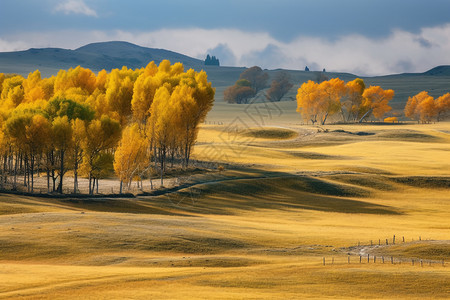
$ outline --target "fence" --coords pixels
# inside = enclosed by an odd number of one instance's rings
[[[415,240],[411,237],[411,242],[407,242],[404,235],[398,240],[395,234],[391,239],[387,238],[379,239],[375,241],[371,239],[369,243],[363,245],[359,240],[356,246],[352,246],[344,249],[349,250],[346,259],[341,256],[327,258],[322,256],[322,264],[326,265],[342,263],[351,264],[351,263],[364,264],[362,263],[371,264],[400,264],[423,267],[428,266],[438,265],[445,267],[446,264],[445,259],[439,260],[416,258],[395,257],[391,255],[371,254],[366,252],[376,249],[380,249],[380,247],[387,247],[400,244],[409,244],[416,241],[422,241],[422,237],[420,236]]]

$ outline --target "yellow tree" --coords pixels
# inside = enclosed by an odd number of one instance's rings
[[[321,125],[325,124],[328,117],[335,114],[341,110],[341,104],[340,99],[345,95],[346,91],[345,83],[337,77],[319,84],[312,81],[307,82],[302,84],[297,93],[297,111],[301,113],[304,120],[310,120],[313,124],[320,120]]]
[[[158,156],[160,166],[161,184],[163,186],[163,181],[166,159],[169,146],[174,134],[176,134],[172,125],[172,121],[176,118],[170,105],[170,93],[168,89],[169,85],[167,84],[158,89],[155,94],[151,109],[150,117],[148,120],[148,126],[152,139],[155,150],[157,149],[154,154]]]
[[[29,166],[31,177],[31,186],[29,181],[28,187],[32,186],[31,187],[31,193],[34,189],[34,183],[35,163],[37,158],[41,157],[43,153],[50,145],[50,140],[52,136],[51,125],[47,118],[40,114],[34,114],[31,119],[30,124],[26,126],[25,131],[27,142],[28,149],[30,157],[30,162]]]
[[[71,121],[72,133],[72,144],[73,146],[72,151],[73,159],[74,182],[74,193],[78,193],[78,173],[79,167],[82,162],[83,158],[83,151],[82,144],[86,137],[86,121],[77,118]]]
[[[11,110],[17,107],[21,103],[23,102],[25,93],[22,84],[25,79],[21,76],[17,75],[9,78],[5,78],[2,85],[2,90],[0,98],[2,106],[4,110]]]
[[[82,143],[83,153],[83,167],[89,177],[89,193],[92,194],[94,190],[94,186],[92,183],[93,176],[100,168],[105,166],[100,163],[104,162],[101,158],[105,152],[114,150],[121,136],[121,130],[120,123],[103,114],[103,116],[99,119],[93,119],[86,129],[86,136]]]
[[[385,113],[390,111],[393,108],[388,105],[389,101],[393,99],[395,92],[391,89],[385,90],[378,86],[370,86],[369,88],[365,89],[362,95],[364,99],[360,109],[359,113],[361,117],[359,121],[361,123],[364,119],[368,118],[372,113],[375,118],[382,118]]]
[[[133,95],[133,90],[135,78],[134,78],[134,72],[125,68],[121,69],[123,70],[114,69],[109,76],[107,81],[106,88],[106,100],[108,104],[109,109],[114,112],[114,116],[121,124],[123,126],[127,123],[128,119],[131,114],[131,102]]]
[[[134,84],[133,95],[131,105],[134,119],[144,124],[149,116],[150,114],[150,110],[156,90],[162,85],[162,76],[157,76],[158,68],[154,62],[150,62],[136,80]]]
[[[120,180],[120,193],[122,193],[122,185],[125,184],[129,188],[133,177],[142,173],[149,165],[148,142],[140,130],[138,125],[136,124],[131,125],[124,129],[121,139],[114,155],[114,169],[116,174]]]
[[[313,125],[317,122],[317,118],[319,111],[318,105],[315,105],[315,101],[318,97],[319,88],[318,87],[318,83],[310,80],[307,82],[302,84],[298,90],[296,97],[297,101],[297,112],[301,113],[302,117],[306,122],[311,121]]]
[[[439,97],[434,101],[436,101],[437,119],[438,123],[441,119],[446,113],[450,112],[450,93],[447,93]]]
[[[323,82],[319,84],[319,97],[316,101],[319,108],[319,113],[321,116],[321,124],[324,125],[328,117],[333,115],[341,111],[341,104],[340,99],[345,95],[346,91],[345,83],[338,78],[334,78]]]
[[[410,118],[419,122],[426,122],[434,114],[436,110],[434,106],[434,98],[428,94],[425,90],[413,96],[408,98],[408,100],[405,106],[404,112],[406,117]]]
[[[355,121],[358,117],[359,110],[363,100],[362,96],[365,89],[365,84],[363,79],[357,78],[353,80],[346,83],[346,87],[347,89],[346,100],[342,102],[342,108],[346,110],[347,116],[345,117],[343,109],[343,115],[344,121]]]
[[[59,116],[54,119],[52,123],[52,132],[53,144],[55,148],[59,154],[59,163],[60,161],[59,176],[60,182],[57,189],[59,193],[63,193],[63,179],[64,175],[67,170],[65,163],[66,153],[71,149],[72,143],[72,137],[73,131],[67,115]]]

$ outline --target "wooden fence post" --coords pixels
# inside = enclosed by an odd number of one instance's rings
[[[373,245],[372,240],[371,239],[370,244],[372,247]]]
[[[405,240],[404,235],[402,238],[404,244]]]
[[[395,244],[395,235],[393,235],[393,244]]]
[[[325,265],[325,257],[323,257],[323,265]]]
[[[360,257],[360,264],[362,261],[362,256],[360,254],[359,259]]]
[[[414,266],[414,259],[412,259],[412,266]]]
[[[391,255],[391,264],[393,264],[394,263],[393,258]]]
[[[382,256],[382,262],[384,265],[384,256]]]
[[[370,257],[368,253],[367,258],[368,264],[370,261]]]
[[[374,261],[372,262],[376,263],[376,257],[375,254],[373,258],[375,259],[373,259]]]
[[[350,255],[348,255],[348,264],[350,264]]]
[[[386,239],[386,245],[388,245],[388,239]]]

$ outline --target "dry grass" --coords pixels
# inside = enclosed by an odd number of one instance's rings
[[[0,194],[0,298],[43,299],[146,299],[151,298],[200,299],[367,298],[397,298],[401,299],[446,298],[449,293],[450,268],[436,264],[423,266],[407,264],[358,263],[356,255],[347,265],[347,253],[393,256],[399,259],[449,260],[450,205],[448,178],[450,142],[450,124],[435,124],[428,126],[359,126],[355,125],[331,126],[329,132],[319,132],[313,127],[289,126],[289,132],[297,132],[288,138],[283,137],[285,130],[269,128],[270,136],[277,135],[276,139],[267,138],[265,129],[254,136],[224,130],[223,126],[204,126],[200,132],[200,140],[194,156],[201,158],[212,146],[217,160],[231,163],[224,171],[193,175],[185,180],[192,186],[176,192],[155,197],[143,196],[131,199],[53,199]],[[406,242],[380,247],[368,247],[372,241],[391,239],[394,234],[398,242],[404,235]],[[322,266],[322,257],[327,257],[327,266]],[[375,133],[371,135],[353,134],[359,132]],[[336,264],[328,264],[332,257]]]

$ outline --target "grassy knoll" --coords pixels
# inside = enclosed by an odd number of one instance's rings
[[[450,211],[449,182],[450,124],[412,125],[342,125],[326,126],[327,132],[314,127],[301,126],[287,122],[244,129],[229,128],[225,125],[203,125],[193,158],[218,161],[226,170],[194,174],[185,179],[186,187],[168,194],[111,199],[69,199],[0,195],[0,298],[37,299],[124,299],[168,298],[173,299],[227,299],[370,298],[427,299],[448,297],[450,276]],[[396,244],[392,245],[392,236],[396,234]],[[426,262],[421,266],[418,262],[421,258]],[[396,264],[389,263],[391,255]],[[387,258],[384,265],[380,256]]]

